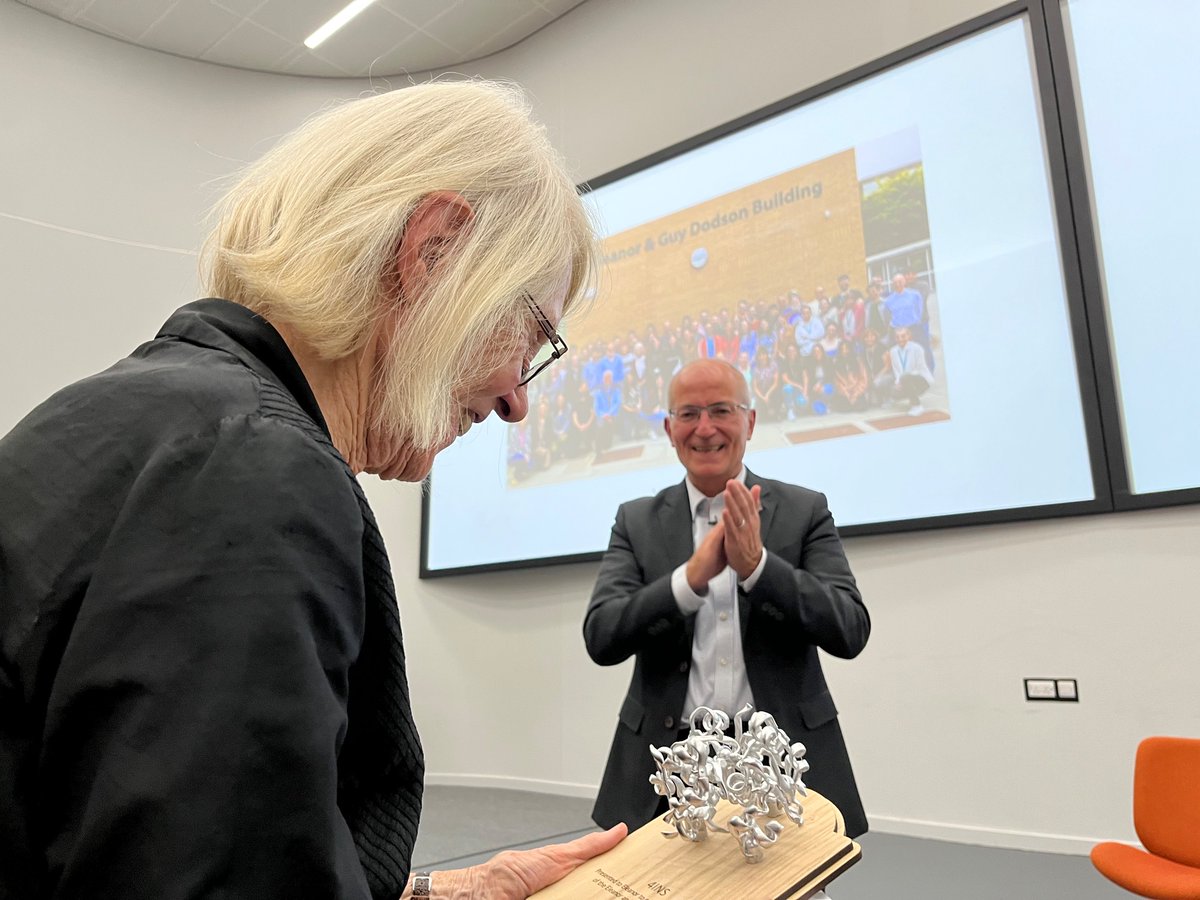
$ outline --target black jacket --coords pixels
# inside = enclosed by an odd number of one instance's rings
[[[112,368],[57,392],[0,440],[0,897],[188,898],[201,896],[319,898],[397,895],[405,882],[420,806],[422,761],[409,710],[391,576],[371,513],[352,474],[332,445],[317,403],[287,346],[271,326],[238,304],[206,299],[179,309],[155,339]]]

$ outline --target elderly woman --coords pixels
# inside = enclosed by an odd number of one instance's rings
[[[356,474],[415,481],[425,477],[437,452],[493,412],[510,422],[527,415],[525,384],[564,347],[555,329],[583,292],[594,252],[590,225],[571,181],[517,92],[482,82],[419,86],[344,105],[311,121],[253,166],[226,197],[207,249],[209,298],[178,309],[156,336],[110,369],[59,391],[0,442],[0,896],[389,898],[432,890],[431,896],[524,897],[621,839],[623,827],[564,845],[501,855],[479,867],[408,880],[422,796],[423,756],[410,711],[400,625],[386,553]]]

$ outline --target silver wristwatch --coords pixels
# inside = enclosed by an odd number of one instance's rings
[[[428,872],[417,872],[412,874],[412,897],[428,897],[432,896],[432,873]]]

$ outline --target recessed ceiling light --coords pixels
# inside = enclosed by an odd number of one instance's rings
[[[305,39],[304,45],[313,50],[375,1],[373,0],[354,0],[345,7]]]

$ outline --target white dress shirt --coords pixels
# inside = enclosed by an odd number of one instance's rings
[[[728,566],[709,582],[707,592],[702,595],[695,593],[687,583],[685,562],[672,573],[672,592],[683,614],[696,614],[688,688],[680,724],[688,722],[692,712],[700,705],[722,710],[732,717],[747,703],[753,702],[743,658],[736,572]],[[718,521],[724,508],[724,492],[708,499],[688,478],[686,485],[693,517],[693,546],[697,547]],[[765,566],[766,552],[764,547],[757,567],[740,585],[748,591],[753,589]],[[745,484],[746,470],[743,466],[737,479]]]

